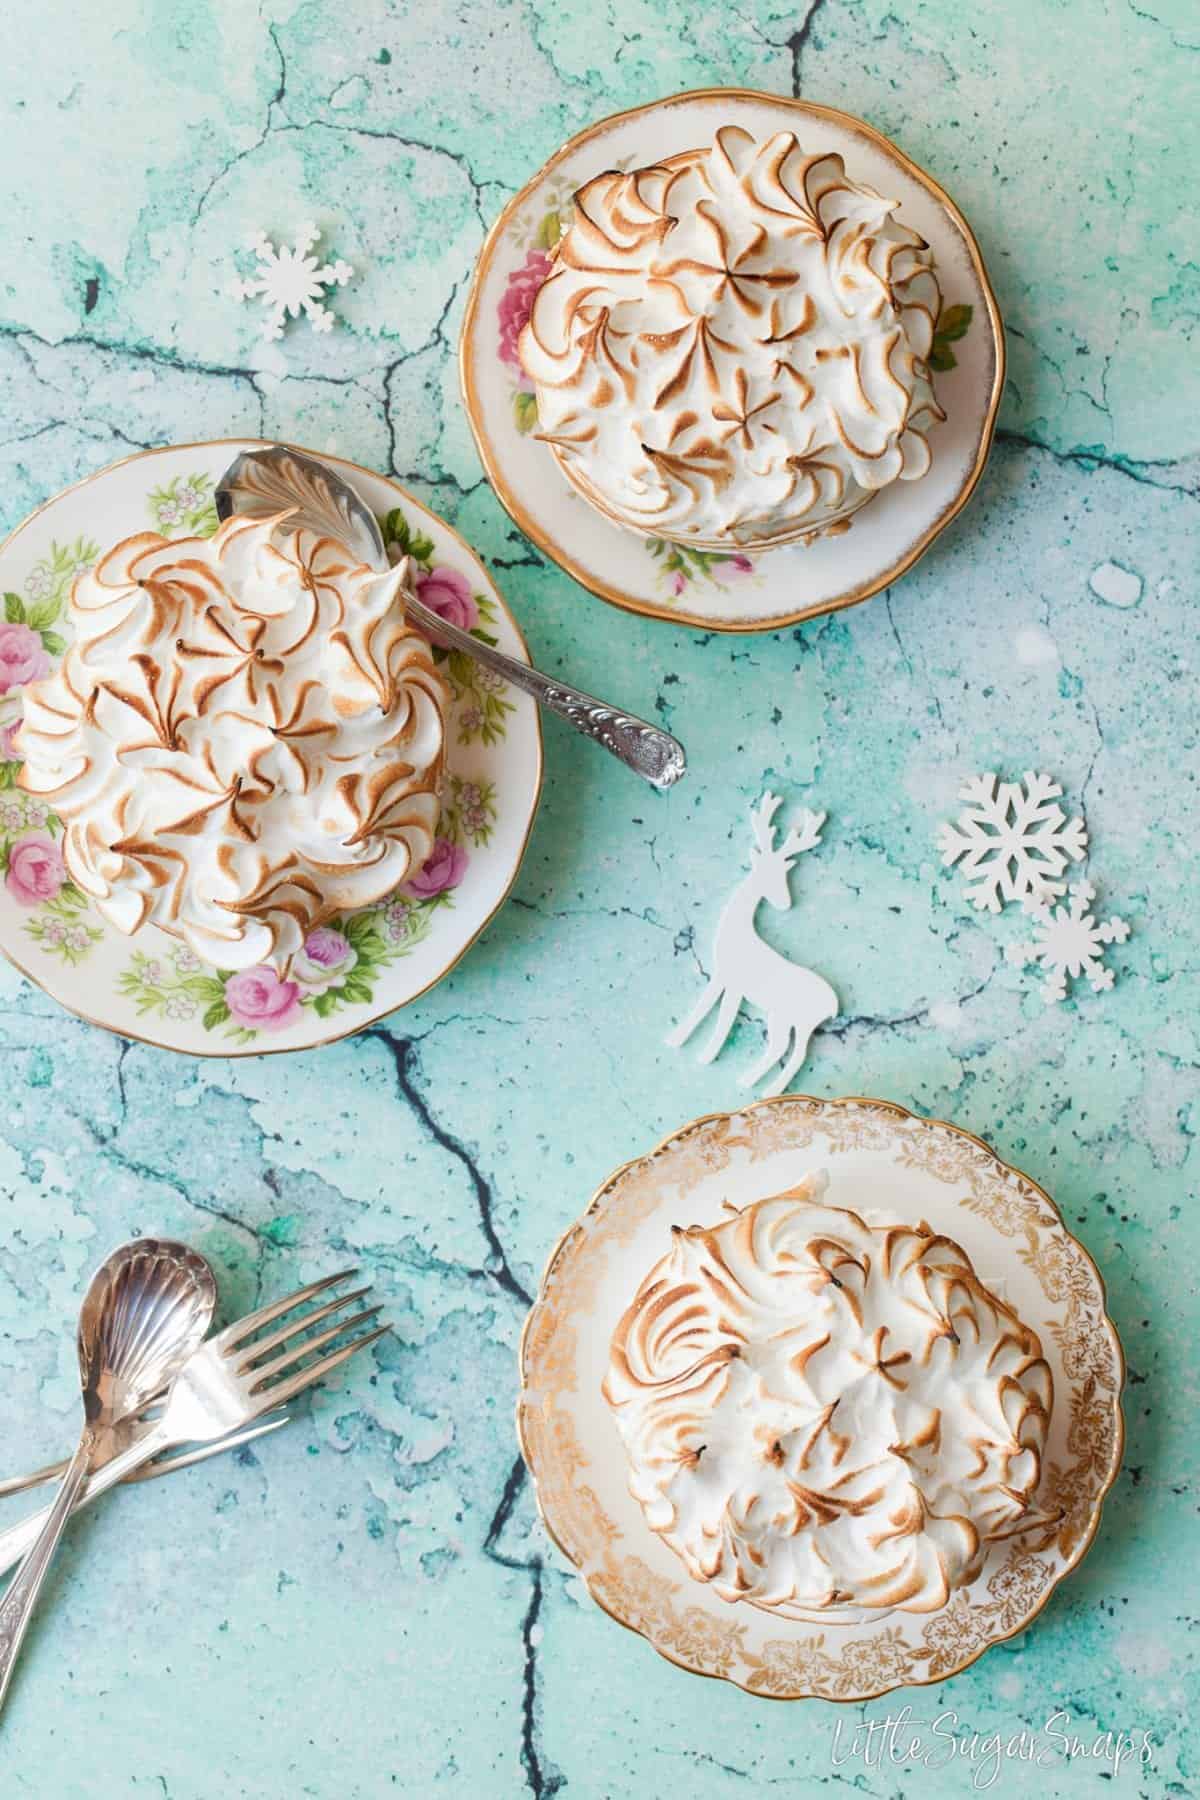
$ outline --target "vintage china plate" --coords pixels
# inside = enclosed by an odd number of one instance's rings
[[[518,1432],[545,1526],[603,1609],[681,1667],[771,1697],[862,1701],[898,1687],[937,1682],[971,1664],[987,1647],[1025,1628],[1090,1545],[1121,1460],[1123,1355],[1098,1272],[1043,1190],[967,1132],[882,1101],[784,1096],[696,1121],[611,1176],[553,1252],[522,1336]],[[716,1223],[726,1198],[737,1206],[782,1190],[819,1168],[829,1171],[828,1203],[863,1206],[928,1223],[963,1243],[979,1272],[1038,1331],[1055,1380],[1055,1405],[1039,1504],[1063,1515],[1051,1538],[994,1545],[978,1580],[931,1616],[893,1612],[881,1624],[794,1623],[723,1601],[697,1582],[650,1528],[627,1490],[625,1452],[600,1390],[613,1329],[644,1275],[669,1245],[669,1226]]]
[[[1004,339],[999,313],[977,243],[961,214],[943,190],[878,131],[846,114],[807,102],[748,90],[719,88],[686,93],[606,118],[570,140],[504,209],[484,244],[469,295],[460,343],[460,372],[466,408],[486,472],[508,513],[540,548],[593,593],[628,610],[712,630],[771,630],[862,601],[905,573],[963,506],[980,478],[989,450],[1004,377]],[[760,136],[793,129],[806,149],[842,151],[850,174],[900,201],[902,219],[924,235],[934,250],[944,300],[943,323],[952,309],[971,308],[963,333],[941,347],[956,365],[935,376],[937,394],[949,417],[932,431],[933,467],[920,482],[894,484],[860,511],[844,534],[748,557],[711,555],[646,539],[608,519],[573,490],[547,446],[537,441],[535,400],[515,363],[515,327],[547,269],[560,218],[580,184],[608,168],[633,168],[710,141],[723,123],[735,123]],[[956,311],[949,329],[959,330],[967,314]]]
[[[542,740],[537,705],[463,661],[444,665],[454,691],[439,846],[426,885],[441,891],[393,899],[337,922],[349,945],[332,987],[256,992],[195,961],[178,941],[152,926],[129,939],[105,924],[69,882],[37,901],[28,845],[57,839],[59,825],[14,785],[19,763],[9,754],[7,730],[20,715],[19,687],[0,695],[0,949],[22,973],[80,1017],[131,1038],[190,1054],[235,1055],[304,1049],[341,1038],[418,997],[455,965],[502,904],[517,874],[536,811],[542,777]],[[67,601],[74,574],[122,536],[152,528],[174,538],[214,531],[213,486],[237,452],[258,442],[238,439],[151,450],[110,466],[48,501],[0,545],[0,582],[11,649],[42,667],[62,656]],[[459,535],[396,482],[329,456],[381,518],[392,512],[391,538],[407,532],[409,548],[427,568],[446,566],[468,577],[485,628],[508,653],[529,660],[521,633],[490,577]]]

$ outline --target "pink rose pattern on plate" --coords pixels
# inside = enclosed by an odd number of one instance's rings
[[[293,959],[290,972],[293,979],[304,992],[316,996],[343,985],[350,972],[358,963],[357,951],[345,934],[329,926],[322,926],[308,933],[299,955]]]
[[[44,951],[73,966],[77,965],[104,933],[86,920],[86,896],[68,878],[57,839],[61,823],[43,803],[25,794],[16,786],[21,761],[18,743],[22,688],[48,673],[67,645],[57,628],[76,575],[90,567],[101,553],[96,543],[81,536],[66,544],[53,540],[25,579],[23,594],[4,592],[0,631],[0,863],[6,894],[29,915],[23,929]]]
[[[511,366],[528,389],[530,385],[522,370],[517,347],[520,335],[530,315],[536,295],[550,272],[552,258],[544,248],[535,248],[528,251],[523,265],[511,274],[498,306],[498,316],[500,329],[499,352],[502,360]]]
[[[495,605],[485,594],[474,592],[468,578],[448,565],[433,565],[434,545],[428,536],[411,528],[400,509],[394,509],[379,521],[385,544],[393,566],[402,556],[409,556],[417,566],[416,586],[419,597],[435,612],[482,641],[493,645],[498,641],[488,628],[496,621]],[[459,747],[479,742],[488,748],[504,739],[513,705],[507,698],[508,684],[465,654],[437,642],[430,633],[434,655],[449,683]]]
[[[23,834],[8,847],[5,885],[21,906],[33,906],[57,898],[66,879],[66,871],[61,852],[54,839],[44,832]]]
[[[223,984],[224,999],[230,1015],[238,1026],[249,1031],[277,1031],[297,1022],[300,1016],[300,990],[297,982],[282,977],[271,967],[261,966],[230,974]]]
[[[436,566],[419,574],[415,584],[418,598],[442,619],[468,633],[476,630],[480,621],[479,605],[473,594],[472,585],[462,573],[447,566]]]
[[[550,272],[552,259],[546,246],[528,249],[523,265],[511,272],[497,308],[499,330],[498,349],[500,359],[507,367],[513,378],[513,416],[517,431],[523,434],[533,429],[537,422],[537,407],[532,384],[521,367],[518,350],[518,340],[531,312],[536,294]],[[546,214],[539,232],[539,244],[545,238],[551,245],[557,241],[558,213]]]
[[[313,930],[287,972],[265,967],[241,971],[213,970],[181,942],[164,941],[156,954],[135,948],[115,984],[142,1016],[198,1024],[242,1044],[285,1033],[313,1013],[322,1018],[344,1007],[372,1004],[380,974],[431,936],[438,909],[454,905],[454,893],[467,874],[472,849],[487,846],[498,816],[495,784],[483,777],[449,772],[434,854],[412,882],[380,904]],[[67,646],[54,627],[60,620],[75,575],[98,558],[100,546],[80,538],[70,545],[54,544],[30,572],[23,596],[7,593],[0,630],[0,874],[3,894],[27,916],[25,930],[44,952],[75,965],[103,939],[104,930],[90,922],[87,898],[69,879],[59,843],[61,823],[45,806],[18,788],[20,689],[48,672]],[[486,628],[496,619],[494,604],[459,569],[433,562],[435,544],[395,510],[382,522],[392,555],[413,554],[421,599],[443,618],[494,642]],[[506,688],[467,658],[438,650],[455,697],[459,745],[502,742],[511,705]],[[146,502],[155,527],[169,536],[189,528],[205,536],[215,525],[207,476],[152,491]]]
[[[447,837],[438,837],[435,842],[431,855],[417,875],[404,885],[403,894],[418,900],[432,900],[443,897],[460,884],[466,872],[469,858],[466,848]]]
[[[662,539],[649,539],[646,548],[659,565],[658,572],[660,583],[670,598],[680,598],[692,582],[703,581],[731,587],[755,576],[755,566],[752,558],[743,552],[727,555],[704,551]]]
[[[0,696],[48,674],[51,664],[40,634],[24,622],[6,622],[0,625]]]
[[[0,792],[0,868],[5,896],[26,914],[24,930],[44,951],[73,966],[79,963],[104,934],[87,920],[87,898],[68,878],[58,839],[61,824],[45,806],[6,782]],[[17,770],[20,763],[0,764],[0,773]]]

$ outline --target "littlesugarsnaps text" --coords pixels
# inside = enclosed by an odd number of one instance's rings
[[[1093,1724],[1074,1725],[1066,1710],[1053,1711],[1039,1730],[1023,1726],[1011,1732],[974,1730],[963,1724],[955,1710],[946,1709],[931,1719],[916,1719],[907,1704],[897,1713],[848,1725],[840,1718],[835,1722],[831,1758],[834,1767],[857,1763],[866,1768],[917,1766],[933,1771],[957,1762],[970,1770],[972,1787],[981,1791],[995,1786],[1009,1764],[1044,1769],[1082,1761],[1112,1779],[1146,1769],[1152,1765],[1154,1743],[1148,1731],[1136,1728],[1097,1731]]]

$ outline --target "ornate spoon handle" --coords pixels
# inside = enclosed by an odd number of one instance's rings
[[[89,1476],[86,1457],[68,1511],[81,1508],[148,1463],[175,1442],[161,1420],[153,1423],[123,1450],[102,1463]],[[9,1606],[39,1553],[40,1543],[48,1534],[62,1501],[62,1495],[72,1478],[69,1472],[54,1506],[30,1515],[0,1534],[0,1572],[25,1557],[0,1607],[0,1671],[5,1653],[5,1635]],[[14,1660],[20,1641],[18,1636],[12,1647],[11,1656]],[[66,1522],[68,1513],[64,1511],[58,1533]],[[29,1611],[36,1597],[36,1589],[29,1602]],[[70,1466],[74,1471],[79,1454]],[[4,1690],[0,1685],[0,1702]]]
[[[378,522],[352,487],[327,464],[288,445],[277,444],[239,454],[216,486],[215,503],[221,521],[236,515],[264,518],[286,515],[293,527],[304,527],[334,537],[375,569],[386,570],[389,561]],[[407,615],[437,642],[449,645],[498,674],[561,717],[655,787],[664,791],[680,779],[686,771],[686,755],[680,741],[661,729],[533,669],[441,619],[409,592],[404,596]]]
[[[44,1516],[42,1526],[0,1604],[0,1708],[4,1702],[22,1643],[51,1563],[77,1498],[87,1478],[94,1437],[90,1427],[85,1427],[54,1504]]]
[[[405,609],[410,619],[433,639],[465,653],[544,705],[660,790],[671,787],[687,770],[684,748],[671,734],[633,715],[629,715],[565,683],[551,678],[472,636],[437,615],[414,596],[405,595]]]

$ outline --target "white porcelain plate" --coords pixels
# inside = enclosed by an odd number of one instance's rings
[[[676,96],[602,120],[568,142],[505,208],[484,245],[468,299],[460,348],[460,370],[467,411],[489,479],[513,519],[540,548],[592,592],[629,610],[712,630],[770,629],[862,601],[910,567],[967,501],[986,463],[1005,371],[1001,321],[978,247],[962,215],[941,188],[877,131],[848,115],[803,101],[738,89],[711,89]],[[935,357],[937,397],[949,416],[931,432],[932,469],[921,481],[894,484],[856,514],[847,532],[752,557],[715,555],[642,537],[610,521],[575,492],[536,433],[536,401],[516,362],[516,337],[548,266],[561,221],[579,185],[608,168],[630,169],[709,142],[724,123],[736,123],[762,138],[781,130],[794,130],[806,151],[840,151],[851,176],[900,201],[900,217],[929,240],[944,296]]]
[[[0,948],[21,971],[75,1014],[126,1036],[192,1054],[233,1055],[304,1049],[345,1036],[420,995],[453,967],[501,905],[515,879],[536,811],[542,772],[541,730],[536,704],[456,654],[442,663],[453,693],[442,812],[435,853],[413,889],[333,923],[345,943],[318,984],[280,980],[270,969],[236,977],[200,964],[179,941],[151,926],[129,939],[105,924],[66,877],[59,852],[61,824],[15,785],[20,766],[8,735],[21,714],[21,685],[59,660],[66,646],[67,604],[74,575],[123,536],[151,529],[176,539],[215,531],[214,485],[238,451],[254,447],[253,440],[230,440],[150,451],[111,466],[50,500],[0,545],[0,588],[5,604],[0,640]],[[417,557],[423,581],[448,568],[461,596],[468,588],[484,631],[510,653],[528,660],[523,638],[499,593],[470,548],[449,526],[395,482],[329,456],[386,525],[385,535]]]
[[[611,1177],[552,1255],[522,1340],[518,1429],[545,1525],[604,1609],[686,1670],[729,1680],[758,1695],[862,1701],[899,1687],[940,1681],[1030,1623],[1091,1542],[1121,1459],[1123,1359],[1098,1272],[1043,1190],[969,1134],[878,1100],[785,1096],[696,1121]],[[717,1223],[726,1199],[739,1208],[823,1169],[829,1173],[828,1202],[929,1224],[964,1245],[979,1274],[1037,1331],[1053,1374],[1055,1397],[1039,1507],[1062,1516],[1049,1534],[993,1546],[979,1578],[932,1615],[893,1611],[881,1623],[794,1623],[719,1597],[697,1580],[652,1530],[626,1487],[626,1454],[601,1391],[613,1330],[651,1266],[670,1248],[670,1227]]]

